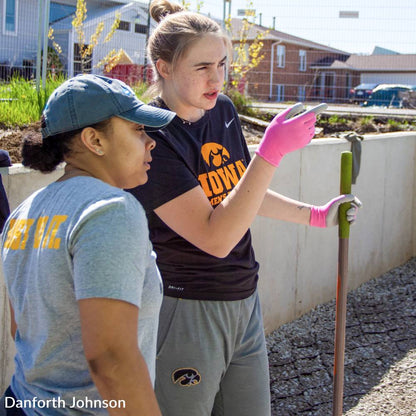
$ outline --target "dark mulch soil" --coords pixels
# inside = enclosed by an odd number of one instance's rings
[[[354,132],[358,134],[373,134],[404,130],[414,130],[416,126],[397,123],[392,123],[387,120],[382,118],[365,121],[362,119],[342,119],[338,122],[330,122],[328,117],[321,115],[318,121],[315,138],[332,137],[347,132]],[[24,136],[29,133],[40,132],[40,123],[34,123],[27,126],[12,128],[7,128],[0,125],[0,148],[8,151],[11,157],[12,163],[21,163],[20,149]],[[265,128],[248,122],[242,121],[242,128],[248,144],[257,144],[261,139]]]

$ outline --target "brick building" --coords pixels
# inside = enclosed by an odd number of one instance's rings
[[[350,88],[358,83],[360,74],[350,70],[345,64],[350,55],[349,53],[304,39],[292,35],[253,24],[247,34],[247,43],[250,44],[256,37],[259,32],[264,34],[262,53],[265,55],[261,63],[247,74],[245,88],[246,93],[256,99],[263,101],[317,101],[338,102],[347,100]],[[243,22],[241,19],[232,19],[232,38],[233,44],[238,44],[240,40],[240,35]]]

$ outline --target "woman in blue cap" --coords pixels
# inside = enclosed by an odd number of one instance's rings
[[[135,198],[121,189],[145,184],[155,142],[144,132],[144,126],[159,129],[168,124],[174,116],[172,112],[147,106],[138,100],[131,89],[120,81],[93,75],[82,75],[68,80],[54,91],[45,108],[42,117],[42,137],[27,137],[22,151],[24,165],[43,172],[53,171],[61,162],[66,162],[65,171],[61,178],[27,198],[11,215],[5,225],[2,243],[3,268],[10,302],[12,319],[11,331],[16,344],[15,371],[9,388],[1,399],[0,415],[97,415],[101,414],[128,415],[161,415],[153,392],[156,340],[158,317],[162,296],[162,285],[149,239],[145,213]]]

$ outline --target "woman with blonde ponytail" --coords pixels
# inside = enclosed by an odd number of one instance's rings
[[[215,21],[201,14],[185,11],[181,7],[166,0],[154,0],[150,8],[151,16],[159,23],[149,38],[148,55],[154,68],[157,96],[150,105],[174,111],[177,115],[163,131],[148,133],[158,143],[152,154],[153,160],[148,183],[131,191],[144,206],[148,218],[151,237],[164,284],[164,298],[161,311],[158,338],[155,391],[163,416],[254,416],[270,416],[270,402],[268,362],[257,285],[259,266],[255,259],[249,227],[257,215],[309,225],[326,226],[335,224],[339,203],[355,199],[350,195],[329,202],[325,207],[316,207],[290,199],[269,190],[268,186],[282,157],[287,153],[305,146],[313,138],[316,116],[312,112],[289,119],[290,108],[278,115],[270,124],[255,155],[251,159],[242,131],[238,115],[231,101],[221,93],[231,42]]]

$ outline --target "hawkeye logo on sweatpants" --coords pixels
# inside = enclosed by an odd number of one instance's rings
[[[49,220],[48,216],[39,217],[38,219],[11,219],[7,236],[4,246],[5,248],[15,250],[25,250],[29,236],[29,232],[35,224],[34,230],[33,247],[35,249],[43,248],[52,249],[59,249],[60,245],[61,239],[56,236],[59,228],[62,223],[66,221],[68,215],[55,215]]]
[[[238,160],[234,162],[229,162],[230,158],[230,152],[224,147],[217,143],[210,142],[203,145],[201,149],[202,157],[209,169],[209,173],[204,173],[199,175],[198,179],[206,195],[213,206],[219,204],[235,186],[244,174],[246,168],[242,160]]]
[[[180,368],[173,371],[171,377],[173,383],[184,387],[189,387],[197,385],[201,382],[201,376],[197,369],[191,368]]]

